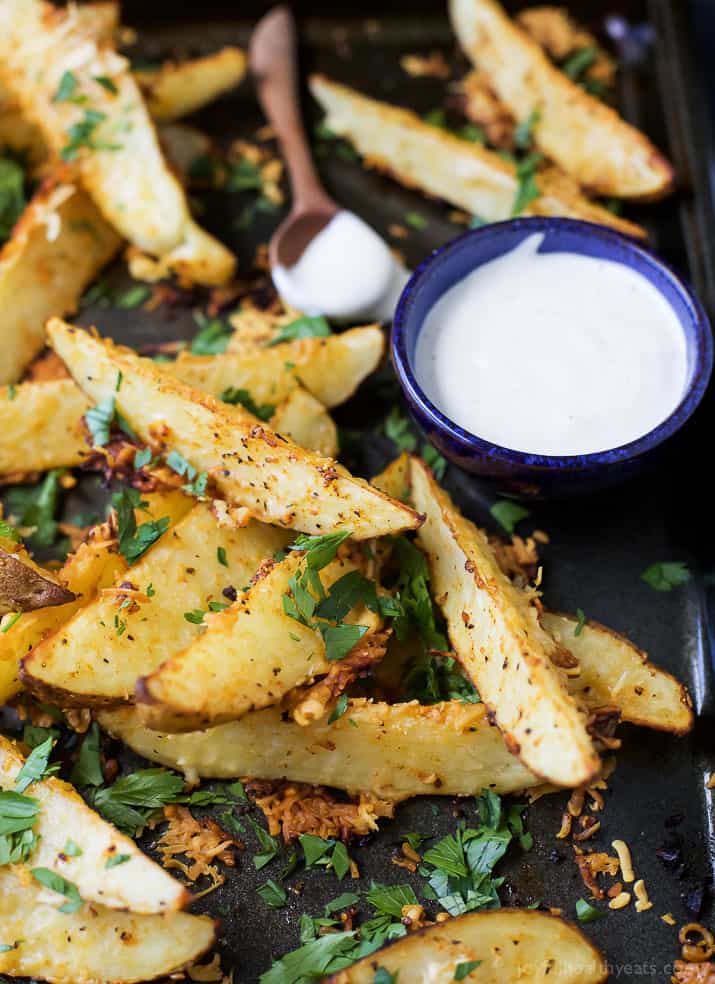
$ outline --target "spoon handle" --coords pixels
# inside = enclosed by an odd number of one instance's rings
[[[302,121],[299,105],[295,21],[288,7],[281,5],[272,9],[256,26],[251,39],[249,56],[251,69],[255,77],[258,97],[266,116],[276,133],[290,175],[294,211],[311,209],[338,210],[322,187],[313,162]]]

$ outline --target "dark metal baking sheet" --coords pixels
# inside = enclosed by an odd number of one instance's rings
[[[665,982],[678,952],[676,932],[659,919],[669,911],[679,923],[687,921],[702,893],[702,917],[711,915],[713,825],[712,795],[704,783],[715,763],[712,668],[704,575],[713,565],[709,465],[714,412],[712,393],[660,471],[625,488],[593,498],[532,506],[532,525],[548,531],[552,541],[545,551],[545,597],[550,607],[569,612],[578,609],[626,634],[689,685],[700,719],[694,734],[682,740],[626,728],[599,833],[589,846],[608,848],[615,836],[627,840],[655,907],[638,915],[631,906],[585,928],[602,948],[617,979],[636,977]],[[627,116],[643,127],[676,160],[681,184],[677,197],[632,213],[648,225],[657,250],[693,280],[712,316],[715,311],[714,219],[707,170],[711,157],[709,129],[694,87],[687,26],[680,0],[629,0],[612,6],[633,23],[650,23],[655,29],[656,43],[621,72],[621,102]],[[350,848],[363,874],[358,884],[311,872],[302,874],[285,910],[269,911],[254,890],[281,867],[276,863],[256,874],[249,849],[227,873],[227,883],[196,905],[222,919],[220,945],[225,969],[233,968],[236,984],[254,982],[271,961],[298,944],[298,915],[315,914],[342,890],[366,887],[370,880],[412,882],[418,894],[422,880],[390,864],[401,833],[412,830],[437,836],[452,831],[457,817],[475,818],[474,802],[431,797],[408,803],[368,842]],[[443,103],[444,83],[407,77],[398,66],[402,52],[441,49],[453,65],[461,64],[446,17],[430,3],[350,4],[297,3],[304,38],[303,67],[320,69],[367,92],[426,111]],[[333,154],[319,160],[330,192],[384,233],[410,211],[419,211],[428,224],[398,244],[412,265],[460,230],[446,218],[448,209]],[[554,840],[565,797],[543,797],[528,813],[535,844],[531,852],[511,851],[500,869],[507,877],[502,901],[526,905],[539,899],[573,917],[575,900],[586,894],[566,844]],[[199,14],[193,4],[127,2],[127,20],[140,28],[142,51],[148,56],[209,50],[229,42],[246,43],[253,14],[260,15],[266,4],[243,4],[237,23],[235,5],[203,3]],[[133,346],[191,336],[196,329],[189,309],[152,312],[85,310],[79,319]],[[370,476],[390,457],[391,445],[373,431],[388,405],[374,386],[337,412],[338,421],[366,433],[355,465]],[[262,120],[248,82],[235,93],[199,114],[195,122],[225,144],[235,137],[251,138]],[[272,219],[242,231],[235,221],[246,200],[238,196],[229,210],[226,196],[208,195],[202,220],[238,252],[243,272],[250,269],[256,245],[270,233]],[[655,593],[639,577],[650,563],[670,559],[687,561],[695,575],[687,585],[668,594]],[[472,479],[450,468],[445,483],[469,515],[488,526],[490,495]],[[95,480],[87,477],[67,502],[69,516],[97,497]],[[595,27],[603,25],[604,6],[594,0],[569,4],[573,12]],[[655,853],[663,844],[678,847],[678,858],[666,866]],[[128,769],[137,759],[124,751],[120,760]],[[119,283],[125,275],[120,265],[111,274]],[[377,16],[381,28],[376,32],[366,21]],[[143,843],[151,851],[154,837],[150,834]]]

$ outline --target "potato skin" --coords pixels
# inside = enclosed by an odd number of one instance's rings
[[[12,611],[32,611],[41,608],[65,604],[75,599],[75,595],[65,587],[44,574],[34,565],[27,563],[16,554],[0,548],[0,616]]]

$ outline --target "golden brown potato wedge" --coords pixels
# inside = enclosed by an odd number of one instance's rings
[[[68,557],[59,573],[62,580],[75,595],[75,600],[65,605],[23,614],[19,620],[0,634],[0,704],[5,703],[20,690],[19,661],[37,644],[66,622],[82,607],[90,602],[98,591],[112,586],[127,569],[126,561],[118,552],[107,523],[92,529],[87,541]],[[150,515],[169,517],[172,526],[182,518],[192,505],[192,500],[181,492],[146,494]],[[137,523],[145,522],[147,514],[137,513]]]
[[[580,673],[568,680],[569,691],[575,698],[593,708],[604,706],[618,707],[622,721],[676,734],[684,734],[691,730],[694,722],[691,701],[686,688],[670,674],[649,662],[647,655],[622,635],[596,622],[587,621],[576,635],[580,621],[573,616],[544,612],[541,619],[544,627],[574,655],[579,663]]]
[[[420,459],[411,458],[412,501],[426,519],[418,534],[418,543],[428,557],[432,580],[432,589],[444,613],[452,646],[466,674],[471,678],[485,703],[493,709],[495,718],[510,747],[532,771],[556,785],[577,786],[589,781],[598,771],[601,763],[586,728],[586,718],[568,692],[564,675],[550,659],[559,649],[553,638],[539,624],[538,611],[529,595],[516,588],[501,571],[485,535],[459,513],[445,492],[439,488],[427,466]]]
[[[4,312],[0,326],[0,344],[3,354],[0,363],[0,383],[14,383],[45,343],[45,323],[50,316],[75,312],[84,289],[118,250],[120,241],[87,194],[73,185],[49,179],[37,190],[0,254],[0,306]]]
[[[302,726],[285,718],[278,706],[246,714],[242,719],[203,730],[181,734],[161,732],[144,727],[138,707],[102,711],[99,718],[102,727],[148,759],[194,776],[217,778],[248,776],[330,786],[352,793],[371,793],[383,799],[400,800],[419,795],[477,795],[485,787],[504,794],[536,785],[540,782],[505,746],[499,730],[488,723],[485,705],[450,703],[422,707],[415,702],[392,705],[352,699],[346,712],[331,725],[325,720]]]
[[[336,457],[338,453],[338,437],[337,428],[332,418],[322,403],[300,386],[297,386],[286,399],[279,404],[270,420],[271,428],[299,446],[324,457]]]
[[[418,984],[459,980],[457,968],[461,965],[476,963],[464,979],[475,984],[538,984],[599,984],[607,979],[609,971],[599,952],[577,927],[556,916],[529,909],[498,909],[467,914],[411,933],[343,970],[323,979],[323,984],[372,984],[378,968],[382,967],[397,980]]]
[[[38,801],[39,810],[33,831],[39,840],[30,858],[32,866],[48,868],[72,882],[77,888],[83,900],[136,913],[157,913],[177,911],[190,902],[190,895],[184,886],[143,853],[131,839],[123,835],[91,809],[72,786],[53,777],[28,785],[26,795]],[[12,742],[0,735],[0,790],[14,791],[17,777],[25,762],[24,757]],[[81,853],[64,851],[69,837],[74,841]],[[106,862],[123,855],[127,860],[109,867]]]
[[[363,156],[367,164],[391,175],[404,184],[437,196],[490,222],[511,218],[519,184],[515,165],[489,150],[424,122],[413,112],[374,100],[322,76],[312,76],[310,83],[311,91],[326,113],[326,123],[333,132],[349,140]],[[647,234],[641,227],[622,219],[585,197],[575,182],[553,169],[537,172],[536,179],[540,194],[526,209],[525,214],[566,216],[609,226],[629,235],[643,237]]]
[[[44,382],[30,382],[0,388],[0,475],[39,471],[62,467],[74,467],[81,464],[91,450],[82,418],[90,405],[86,397],[72,379],[58,379]]]
[[[187,384],[217,396],[229,387],[248,390],[257,403],[276,403],[288,396],[298,382],[325,406],[331,409],[346,401],[378,366],[384,352],[384,334],[378,325],[369,325],[322,338],[306,338],[270,346],[242,346],[240,350],[216,356],[196,356],[182,353],[173,365],[165,367]]]
[[[95,904],[83,906],[79,911],[69,914],[58,911],[63,898],[39,885],[25,868],[18,866],[0,867],[0,943],[9,948],[0,950],[0,972],[11,977],[33,978],[59,984],[131,984],[152,980],[181,970],[205,953],[214,943],[216,928],[211,918],[178,912],[155,915],[141,915],[113,910]]]
[[[62,706],[111,704],[132,699],[137,678],[152,671],[199,636],[202,631],[199,612],[208,611],[210,603],[227,603],[222,589],[234,587],[238,592],[248,582],[262,561],[287,542],[283,531],[253,522],[242,528],[218,524],[209,503],[199,503],[172,529],[166,533],[110,588],[106,589],[49,638],[34,647],[22,662],[22,680],[30,691],[58,701]],[[133,586],[128,592],[120,586],[128,581]],[[120,607],[127,598],[130,606]]]
[[[417,527],[420,519],[413,510],[392,500],[362,480],[353,477],[333,459],[319,457],[282,438],[242,408],[229,406],[171,379],[147,359],[139,358],[136,354],[95,338],[54,318],[47,327],[51,343],[83,390],[96,402],[114,394],[117,406],[141,438],[162,450],[177,450],[200,472],[208,472],[220,494],[233,504],[247,507],[258,519],[311,533],[321,534],[341,529],[349,530],[357,540]],[[115,395],[116,381],[121,370],[123,383]]]
[[[139,709],[146,725],[176,731],[188,731],[241,717],[250,711],[278,703],[291,690],[327,672],[331,665],[326,658],[326,647],[320,632],[286,615],[283,596],[288,593],[291,580],[300,570],[303,560],[301,553],[293,552],[263,575],[228,609],[213,617],[206,632],[193,640],[187,649],[172,656],[150,675],[138,681],[136,690]],[[342,576],[356,569],[353,561],[338,558],[321,571],[320,577],[326,589]],[[369,627],[373,632],[380,625],[378,617],[360,607],[351,612],[345,620]]]
[[[36,564],[22,545],[0,537],[0,617],[9,612],[29,612],[39,608],[63,605],[74,600],[74,595],[55,575]]]
[[[134,245],[197,283],[212,285],[222,283],[231,278],[236,264],[232,254],[192,222],[185,194],[163,158],[153,124],[127,62],[108,43],[98,44],[72,6],[61,10],[42,0],[6,0],[0,8],[0,77],[16,99],[24,114],[40,128],[53,154],[73,163],[85,188],[110,224]],[[55,98],[70,65],[73,96],[81,95],[85,100]],[[96,80],[109,79],[110,87]],[[38,60],[44,70],[37,72]]]
[[[149,111],[155,119],[162,121],[172,121],[194,112],[240,84],[246,72],[246,56],[241,48],[228,46],[216,52],[199,58],[179,63],[166,62],[156,71],[135,71],[135,76],[144,95]]]
[[[672,167],[646,136],[623,120],[616,111],[589,94],[554,66],[538,44],[508,17],[498,0],[450,0],[449,9],[452,24],[462,47],[468,56],[488,78],[491,87],[517,120],[526,120],[535,109],[540,114],[533,130],[535,144],[580,184],[599,194],[636,199],[656,199],[671,190],[673,177]]]

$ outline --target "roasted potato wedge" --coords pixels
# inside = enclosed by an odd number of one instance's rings
[[[384,352],[384,334],[378,325],[350,329],[341,333],[322,338],[307,338],[266,347],[245,347],[217,356],[196,356],[182,353],[173,365],[165,367],[187,384],[217,396],[230,386],[247,389],[258,403],[275,403],[285,398],[297,384],[301,384],[326,407],[332,408],[346,401],[378,366]]]
[[[47,328],[51,343],[83,390],[96,402],[114,394],[117,406],[142,439],[162,449],[179,451],[199,472],[209,472],[220,494],[233,504],[247,507],[258,519],[311,533],[321,534],[347,528],[357,540],[417,527],[420,518],[412,509],[392,500],[362,480],[353,477],[340,464],[301,449],[279,436],[242,408],[227,405],[173,380],[147,359],[139,358],[134,352],[94,338],[86,332],[52,318]],[[123,382],[120,391],[115,394],[117,375],[121,370]]]
[[[601,955],[578,928],[558,917],[534,910],[516,909],[498,909],[467,914],[411,933],[343,970],[323,980],[323,984],[372,984],[378,968],[383,968],[396,979],[414,984],[433,984],[459,980],[457,967],[477,961],[465,978],[471,984],[538,984],[600,984],[610,973]]]
[[[115,542],[107,524],[101,524],[91,531],[88,541],[82,544],[68,557],[59,573],[62,580],[77,597],[70,603],[25,614],[7,630],[0,634],[0,705],[20,691],[19,661],[36,645],[66,622],[104,588],[110,588],[127,569],[126,561],[117,551]],[[191,508],[192,500],[181,492],[147,494],[144,498],[152,515],[168,516],[172,526]],[[146,515],[138,514],[137,523],[145,521]]]
[[[198,283],[213,285],[229,280],[235,269],[234,255],[192,222],[185,194],[163,158],[153,124],[127,62],[108,43],[98,45],[92,32],[87,30],[73,5],[63,10],[41,0],[6,0],[0,8],[0,78],[16,99],[24,114],[40,128],[53,154],[74,162],[83,185],[110,224],[136,247]],[[68,64],[72,64],[73,87],[85,100],[55,98]],[[97,77],[111,80],[111,89],[97,82]],[[35,71],[40,59],[44,71]]]
[[[453,28],[466,54],[488,78],[491,87],[517,120],[526,120],[535,109],[540,113],[533,130],[535,144],[580,184],[599,194],[644,200],[662,197],[672,186],[673,168],[645,135],[623,120],[616,111],[589,94],[554,66],[538,44],[508,16],[497,0],[450,0],[449,10]]]
[[[0,305],[4,313],[0,327],[0,344],[3,354],[0,364],[0,383],[14,383],[45,343],[45,323],[51,315],[75,312],[82,292],[119,248],[120,240],[85,192],[71,184],[49,179],[38,189],[0,253]]]
[[[418,534],[418,543],[427,555],[432,577],[432,589],[441,606],[447,622],[450,641],[463,668],[493,712],[508,744],[532,771],[556,785],[577,786],[589,781],[600,769],[600,761],[586,728],[586,718],[568,692],[564,675],[550,659],[558,650],[555,640],[540,626],[537,609],[528,595],[514,587],[500,569],[484,533],[462,517],[421,459],[411,458],[412,502],[427,517]]]
[[[30,612],[39,608],[63,605],[74,600],[75,596],[55,575],[36,564],[29,555],[26,549],[19,544],[0,537],[0,617],[9,612]]]
[[[27,787],[27,795],[39,801],[39,813],[33,829],[39,840],[31,856],[32,867],[47,868],[70,880],[77,888],[83,900],[136,913],[158,913],[175,911],[184,907],[190,900],[190,895],[184,886],[143,853],[131,839],[123,835],[91,809],[72,786],[55,778],[50,777]],[[0,734],[0,790],[12,790],[25,760],[14,744]],[[69,835],[80,848],[81,854],[71,856],[64,851]],[[109,860],[120,855],[128,858],[122,864],[106,867]]]
[[[85,706],[123,702],[132,698],[137,677],[150,673],[170,657],[186,648],[201,632],[200,616],[185,617],[208,609],[210,602],[226,603],[223,588],[241,589],[250,579],[262,561],[287,542],[283,531],[253,522],[243,528],[218,524],[209,503],[199,503],[172,529],[166,533],[110,588],[104,590],[58,631],[32,649],[22,662],[22,679],[29,690],[67,706],[78,704]],[[128,579],[133,586],[128,592],[120,586]],[[126,598],[136,603],[119,609]]]
[[[288,397],[277,406],[274,414],[270,419],[271,428],[281,435],[289,439],[299,446],[324,457],[335,457],[338,452],[338,435],[335,423],[323,404],[304,389],[298,385]]]
[[[194,112],[240,84],[246,72],[246,55],[241,48],[228,46],[218,51],[202,57],[178,63],[164,62],[157,71],[135,71],[134,75],[138,82],[152,116],[158,121],[172,121]]]
[[[519,183],[516,166],[494,152],[426,123],[411,111],[374,100],[322,76],[311,76],[310,89],[326,113],[326,123],[333,132],[349,140],[364,157],[370,166],[386,172],[408,187],[415,187],[437,196],[490,222],[511,218]],[[609,226],[631,236],[643,237],[647,234],[641,227],[622,219],[585,197],[577,185],[562,173],[548,169],[538,172],[536,180],[541,194],[526,209],[525,214],[566,216]]]
[[[684,734],[691,730],[693,723],[692,705],[687,689],[670,674],[651,663],[646,654],[623,636],[597,622],[587,621],[576,636],[579,623],[573,616],[544,612],[541,619],[544,626],[554,637],[569,649],[579,662],[580,672],[568,680],[569,691],[575,698],[593,708],[604,706],[618,707],[622,721],[675,734]]]
[[[207,630],[184,650],[171,657],[150,675],[137,681],[136,694],[141,715],[146,725],[176,731],[186,731],[239,718],[250,711],[277,703],[291,690],[328,671],[331,665],[326,658],[326,648],[320,633],[285,614],[284,597],[303,562],[302,554],[294,552],[275,565],[251,585],[230,608],[213,617]],[[351,560],[338,558],[322,570],[320,576],[325,588],[357,567]],[[379,618],[359,607],[347,616],[346,621],[364,625],[372,632],[380,626]]]
[[[157,915],[141,915],[113,910],[92,903],[71,914],[58,911],[63,899],[37,884],[27,870],[19,866],[0,867],[0,942],[10,949],[0,951],[0,972],[11,977],[35,978],[57,984],[131,984],[148,981],[179,971],[196,960],[214,944],[216,930],[214,922],[206,916],[196,916],[180,912]]]
[[[245,715],[242,719],[200,731],[179,734],[156,731],[144,726],[138,708],[122,708],[100,712],[100,726],[148,759],[192,775],[215,778],[249,776],[331,786],[352,793],[371,793],[383,799],[400,800],[419,795],[477,795],[485,787],[504,794],[536,785],[540,782],[505,746],[499,730],[488,723],[485,705],[450,703],[422,707],[415,702],[389,705],[353,698],[344,714],[330,725],[324,720],[303,727],[284,717],[280,707],[271,707]]]
[[[44,382],[31,382],[0,388],[0,475],[10,475],[18,473],[40,471],[61,467],[74,467],[81,464],[91,450],[82,418],[91,404],[72,379],[58,379]]]

